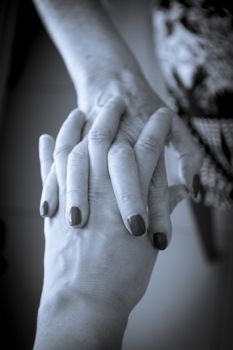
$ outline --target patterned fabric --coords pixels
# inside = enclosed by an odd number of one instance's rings
[[[172,1],[167,0],[154,3],[153,9],[153,22],[156,50],[156,54],[159,59],[167,87],[171,97],[171,105],[187,124],[193,135],[205,151],[205,158],[200,173],[202,188],[202,196],[205,204],[224,209],[233,209],[233,70],[233,26],[232,5],[227,7],[227,2],[223,0],[219,6],[212,6],[211,1],[202,0],[198,1]]]

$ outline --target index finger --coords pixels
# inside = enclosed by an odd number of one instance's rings
[[[164,107],[158,110],[151,116],[140,135],[136,144],[134,148],[139,171],[139,175],[141,180],[142,190],[146,203],[147,199],[149,184],[158,162],[160,156],[164,149],[169,132],[170,132],[173,114],[168,108]]]

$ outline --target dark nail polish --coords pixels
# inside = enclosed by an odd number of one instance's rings
[[[72,226],[80,224],[81,220],[81,213],[78,207],[72,207],[70,210],[70,217],[69,222],[70,220],[70,225]]]
[[[44,201],[41,207],[41,208],[40,212],[41,216],[46,216],[48,214],[49,210],[49,206],[47,201]]]
[[[128,218],[128,223],[131,231],[134,236],[139,236],[143,235],[146,231],[146,227],[143,218],[139,215],[135,215]]]
[[[197,197],[200,191],[200,178],[198,174],[196,174],[195,176],[194,174],[192,186],[193,186],[193,194],[194,198],[198,198]]]
[[[168,242],[166,234],[165,234],[161,232],[158,232],[153,234],[152,239],[154,247],[160,250],[165,250],[167,248]]]

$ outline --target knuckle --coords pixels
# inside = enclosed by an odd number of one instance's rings
[[[78,106],[77,108],[74,108],[69,114],[67,120],[69,119],[82,117],[85,115],[79,110]]]
[[[68,125],[78,125],[82,124],[85,120],[85,116],[82,111],[81,111],[77,108],[73,110],[72,110],[68,116],[64,124],[67,126]]]
[[[71,152],[72,148],[72,146],[68,144],[64,144],[66,145],[59,146],[55,148],[53,155],[54,158],[56,158],[60,157],[65,156]]]
[[[173,115],[171,111],[166,107],[161,107],[161,108],[157,110],[155,114],[153,115],[153,119],[157,122],[165,123],[169,125],[171,124],[172,119]]]
[[[111,157],[116,158],[120,158],[120,159],[124,158],[128,158],[130,157],[132,153],[132,149],[131,146],[125,143],[116,143],[118,144],[113,144],[110,149],[108,155],[109,153],[110,159]]]
[[[159,202],[163,201],[163,203],[168,202],[169,198],[169,190],[167,186],[167,184],[165,184],[164,178],[160,177],[152,177],[149,190],[150,192],[150,198],[153,204],[154,202],[156,206]]]
[[[158,115],[164,118],[164,117],[170,119],[171,119],[171,118],[173,114],[171,110],[167,107],[162,107],[158,109],[157,112]]]
[[[102,131],[98,129],[91,129],[89,133],[89,141],[92,142],[103,143],[107,142],[110,138],[110,132],[106,131],[108,130]]]
[[[115,108],[120,111],[123,110],[124,106],[125,108],[125,104],[124,100],[121,96],[114,96],[109,102],[109,106],[110,106],[114,108]]]
[[[156,207],[156,203],[157,204],[161,202],[161,200],[166,200],[168,195],[167,191],[164,187],[160,186],[155,186],[157,187],[151,186],[150,189],[150,198],[152,202]]]
[[[66,194],[67,192],[67,200],[69,203],[72,202],[77,202],[77,197],[79,200],[82,195],[83,197],[83,188],[76,186],[73,184],[74,185],[68,188],[67,189]]]
[[[79,165],[81,163],[85,160],[86,156],[86,153],[81,150],[81,147],[77,147],[77,145],[71,152],[68,157],[68,164],[72,166],[73,165],[77,164],[77,161]]]
[[[137,144],[136,143],[135,148],[140,150],[151,151],[153,152],[158,151],[162,148],[162,144],[160,140],[157,138],[151,135],[148,135],[141,137]]]

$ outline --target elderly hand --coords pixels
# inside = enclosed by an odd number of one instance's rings
[[[146,207],[140,192],[139,179],[136,173],[132,174],[130,167],[134,162],[128,149],[135,144],[144,126],[151,114],[160,108],[164,104],[151,88],[144,77],[137,60],[112,24],[108,14],[101,5],[101,1],[88,0],[60,2],[39,0],[35,2],[41,15],[45,22],[50,33],[62,56],[76,88],[78,99],[78,106],[84,111],[88,118],[93,120],[97,117],[102,106],[112,97],[118,96],[122,98],[126,105],[125,115],[113,147],[113,151],[109,153],[110,176],[122,218],[128,231],[135,235],[143,234],[148,224]],[[179,153],[182,172],[182,181],[191,193],[195,192],[192,185],[194,176],[198,173],[201,161],[200,151],[193,142],[191,136],[174,116],[171,131],[171,139]],[[77,208],[76,220],[70,223],[82,227],[86,223],[89,214],[86,178],[81,178],[77,190],[70,194],[71,201]],[[55,176],[51,175],[49,178],[52,183],[44,187],[46,192],[42,197],[49,205],[42,203],[42,214],[50,216],[55,212],[56,207],[52,190],[57,187]],[[87,147],[83,152],[86,164],[89,164]],[[117,165],[124,168],[124,172],[116,172]],[[103,135],[96,135],[92,137],[101,141]],[[118,155],[122,153],[128,154],[123,160]],[[158,147],[155,147],[157,152],[163,142],[161,137]],[[65,154],[70,153],[68,148],[63,153],[65,159]],[[129,186],[124,186],[126,181]],[[166,221],[169,222],[169,216]]]

